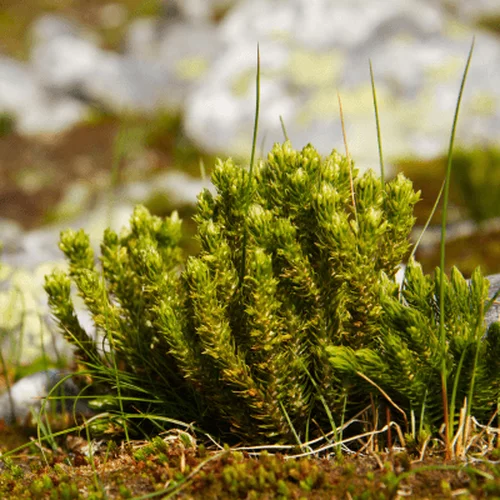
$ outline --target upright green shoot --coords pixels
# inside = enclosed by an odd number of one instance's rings
[[[380,172],[381,177],[382,187],[384,187],[385,181],[385,170],[384,165],[382,145],[381,134],[381,130],[378,109],[376,90],[372,65],[371,60],[369,62],[372,92],[376,124],[377,139],[379,154],[380,167],[381,173]]]
[[[446,346],[445,323],[445,299],[444,294],[445,254],[447,211],[449,200],[449,189],[452,165],[453,149],[459,112],[464,89],[476,39],[473,39],[462,78],[454,115],[448,151],[447,165],[443,195],[443,208],[441,232],[440,253],[440,287],[439,291],[440,325],[439,335],[440,339],[440,347],[443,354],[447,351]],[[446,451],[447,455],[451,455],[450,444],[450,432],[452,425],[450,418],[453,419],[453,415],[449,415],[448,408],[447,375],[446,356],[442,355],[441,376],[445,427],[445,433]]]
[[[283,117],[280,114],[280,122],[283,134],[285,141],[289,141],[289,139],[286,128]]]
[[[339,111],[341,123],[344,145],[346,157],[349,163],[350,186],[351,190],[352,203],[353,209],[356,219],[357,219],[356,201],[355,196],[354,184],[352,168],[352,160],[349,153],[346,131],[345,127],[345,123],[341,98],[339,92],[337,92],[337,95],[339,107]]]
[[[445,180],[443,180],[441,187],[435,202],[429,216],[428,216],[427,220],[416,241],[411,252],[408,260],[413,259],[419,246],[422,239],[430,223],[433,218],[439,204],[444,188],[445,184]]]
[[[260,72],[261,74],[260,65],[260,49],[258,43],[257,48],[257,62],[256,85],[256,102],[254,123],[252,145],[251,156],[250,160],[249,173],[249,179],[252,175],[254,166],[256,146],[258,132],[258,128],[260,109]],[[248,185],[250,186],[250,182]]]
[[[255,160],[255,155],[257,139],[260,108],[260,51],[259,44],[257,44],[257,60],[256,83],[256,99],[254,123],[252,144],[246,194],[247,199],[246,201],[248,210],[250,204],[250,199],[249,201],[252,178]],[[242,281],[245,274],[246,262],[246,254],[248,233],[247,228],[245,223],[243,238],[242,256],[240,274],[240,280]]]
[[[120,414],[124,422],[123,426],[126,440],[127,444],[131,443],[130,442],[130,438],[128,430],[128,425],[127,421],[124,417],[125,413],[122,395],[120,371],[117,363],[115,353],[117,352],[115,344],[115,340],[113,334],[112,328],[108,328],[108,338],[111,346],[110,353],[112,364],[111,368],[116,384],[117,398],[119,406]],[[105,282],[103,277],[102,279],[102,283],[103,289],[105,286]],[[108,317],[107,315],[108,311],[106,308],[106,324],[108,321]]]

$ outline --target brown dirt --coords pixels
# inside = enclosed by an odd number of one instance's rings
[[[288,459],[282,455],[272,455],[264,452],[260,457],[252,457],[246,452],[226,450],[211,451],[200,445],[196,446],[191,437],[181,433],[174,433],[147,443],[117,444],[113,441],[93,441],[93,454],[88,453],[88,439],[70,435],[57,440],[57,446],[41,445],[35,441],[0,469],[0,495],[4,498],[125,498],[154,494],[162,497],[215,499],[234,498],[264,499],[279,498],[312,498],[316,499],[357,498],[497,498],[500,493],[500,468],[487,460],[468,466],[463,462],[444,462],[439,453],[431,454],[422,462],[405,452],[377,453],[354,456]]]

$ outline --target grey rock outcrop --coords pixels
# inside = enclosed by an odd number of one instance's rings
[[[189,136],[206,149],[238,156],[249,154],[255,104],[256,44],[260,42],[261,64],[261,105],[260,130],[265,142],[264,150],[283,138],[279,116],[283,116],[289,136],[297,149],[311,141],[323,154],[334,148],[343,150],[343,146],[336,89],[342,97],[349,149],[358,166],[378,168],[378,155],[368,61],[372,60],[377,90],[385,155],[388,160],[408,156],[426,158],[445,152],[447,144],[461,77],[474,30],[460,23],[438,4],[419,0],[386,0],[378,2],[343,0],[332,2],[328,0],[243,0],[233,8],[219,27],[225,47],[187,101],[185,126]],[[496,142],[500,132],[500,41],[486,32],[479,32],[462,106],[457,141],[464,147]]]
[[[182,113],[187,135],[202,148],[221,155],[249,156],[255,101],[256,44],[260,42],[262,70],[260,130],[265,149],[283,138],[279,116],[283,117],[289,136],[297,149],[310,141],[323,153],[343,148],[336,89],[342,98],[350,152],[360,167],[377,167],[378,156],[368,62],[371,58],[375,74],[386,160],[404,156],[430,157],[445,152],[461,75],[473,34],[477,35],[476,48],[463,103],[457,141],[463,146],[493,143],[500,134],[500,40],[485,29],[471,28],[470,22],[499,11],[494,1],[468,2],[431,2],[424,0],[380,0],[375,4],[369,0],[189,0],[165,2],[162,17],[135,19],[128,28],[121,52],[102,50],[97,35],[80,26],[49,14],[37,20],[32,29],[33,45],[30,64],[18,63],[4,58],[0,60],[0,110],[15,115],[18,130],[28,133],[59,131],[83,119],[92,105],[114,112],[153,113],[163,109]],[[214,11],[230,9],[219,24],[213,22]]]
[[[80,390],[71,378],[62,381],[70,372],[53,369],[45,371],[41,371],[20,379],[7,391],[0,395],[0,419],[7,424],[11,424],[15,422],[25,423],[32,413],[37,414],[44,410],[49,414],[53,410],[60,413],[64,408],[65,412],[87,415],[93,414],[84,399],[78,399]],[[47,396],[56,398],[52,401],[48,400],[44,403]]]
[[[4,57],[0,57],[0,112],[12,116],[16,122],[16,127],[19,132],[24,134],[49,133],[56,133],[66,129],[76,123],[83,120],[87,113],[86,107],[70,96],[53,92],[46,91],[40,84],[30,65]]]
[[[117,53],[100,49],[96,40],[84,36],[81,30],[60,27],[56,20],[52,20],[52,30],[49,34],[45,26],[50,20],[42,17],[34,27],[35,33],[42,32],[44,36],[35,36],[35,42],[32,53],[33,66],[37,76],[43,87],[50,90],[78,97],[81,101],[116,111],[150,112],[162,106],[159,90],[162,88],[165,75],[154,66],[146,61],[132,58],[126,58]]]

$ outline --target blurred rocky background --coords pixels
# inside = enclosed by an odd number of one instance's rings
[[[125,226],[134,203],[143,203],[160,216],[179,209],[189,235],[195,195],[206,185],[215,156],[246,159],[250,154],[255,104],[256,46],[261,45],[261,108],[258,150],[263,153],[283,137],[280,116],[296,149],[311,141],[323,154],[334,148],[344,151],[337,93],[341,96],[350,153],[359,169],[378,168],[378,150],[369,69],[371,59],[376,83],[385,162],[390,175],[403,170],[424,194],[417,211],[419,227],[424,224],[441,186],[451,126],[463,69],[473,37],[477,39],[460,115],[450,217],[450,232],[447,260],[468,275],[478,263],[486,273],[500,272],[500,13],[499,0],[125,0],[105,3],[100,0],[2,0],[0,7],[0,240],[3,245],[0,272],[0,336],[3,358],[16,367],[66,363],[70,355],[66,345],[53,333],[42,288],[44,275],[55,265],[64,265],[56,243],[62,227],[85,227],[97,245],[106,226]],[[429,272],[438,264],[438,230],[431,227],[424,237],[418,257]],[[186,236],[186,251],[196,251],[196,243]]]

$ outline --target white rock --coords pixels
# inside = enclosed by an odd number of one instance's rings
[[[64,401],[65,410],[72,413],[75,408],[77,413],[82,413],[88,415],[92,413],[89,408],[85,403],[83,399],[77,400],[74,408],[75,398],[79,395],[79,390],[75,383],[70,378],[66,380],[51,394],[53,388],[69,373],[60,370],[50,369],[51,370],[37,372],[31,375],[24,377],[18,381],[10,388],[10,392],[4,392],[0,397],[0,419],[4,420],[6,424],[12,424],[15,420],[19,423],[24,423],[29,416],[33,413],[38,414],[43,408],[49,415],[52,407],[50,401],[44,402],[46,396],[68,396]],[[54,407],[60,412],[62,408],[62,399],[61,402],[57,402]]]
[[[32,63],[37,75],[45,87],[69,92],[74,91],[81,91],[83,86],[106,62],[104,54],[95,43],[73,35],[62,34],[54,37],[42,44],[34,45],[32,52]]]
[[[225,18],[220,29],[226,43],[233,43],[241,38],[255,43],[268,39],[287,39],[311,49],[320,50],[334,46],[353,47],[372,41],[376,36],[381,37],[404,29],[405,32],[414,31],[419,34],[434,34],[442,28],[442,20],[437,10],[426,3],[414,0],[380,0],[373,2],[362,0],[339,0],[335,2],[328,0],[246,0],[239,3]]]
[[[251,147],[253,120],[255,108],[255,86],[256,46],[250,42],[240,43],[227,49],[215,62],[206,78],[193,92],[187,102],[186,113],[184,121],[185,127],[190,137],[211,151],[227,151],[246,156]],[[261,49],[261,112],[258,126],[266,135],[268,142],[283,139],[279,118],[281,114],[287,124],[297,108],[296,96],[291,95],[285,81],[278,75],[287,62],[289,55],[285,46],[280,42],[262,44]],[[230,87],[242,87],[233,93]],[[266,77],[271,72],[274,77]]]
[[[52,94],[44,89],[28,65],[5,58],[0,58],[0,112],[9,114],[15,118],[17,131],[25,134],[50,133],[58,133],[83,120],[87,113],[86,107],[71,97]]]
[[[459,16],[462,20],[470,22],[472,20],[476,22],[489,17],[497,17],[500,13],[500,5],[498,0],[476,0],[472,1],[468,0],[441,0],[445,8],[448,8],[455,14]]]
[[[350,153],[360,168],[370,168],[377,165],[378,152],[368,60],[373,63],[386,161],[389,165],[397,158],[413,155],[423,158],[442,154],[446,151],[461,78],[472,37],[472,31],[452,19],[437,5],[419,0],[380,0],[376,5],[366,0],[248,0],[238,3],[223,21],[220,28],[225,46],[209,71],[187,99],[185,125],[187,134],[203,148],[214,153],[248,157],[255,109],[255,49],[258,41],[261,49],[261,96],[260,141],[265,140],[267,150],[275,140],[282,140],[279,115],[283,116],[288,133],[296,148],[310,141],[325,155],[332,149],[344,150],[336,91],[341,95]],[[500,88],[500,44],[497,38],[479,32],[462,106],[457,137],[465,147],[497,141],[500,119],[500,97],[496,89]]]
[[[128,27],[124,43],[125,53],[135,58],[142,58],[147,60],[154,61],[158,53],[158,45],[161,39],[163,25],[160,19],[151,17],[144,17],[133,20]]]
[[[152,19],[139,19],[131,24],[126,40],[125,46],[128,59],[134,59],[146,62],[148,66],[155,67],[159,76],[152,84],[157,86],[149,91],[158,94],[158,104],[169,109],[179,109],[198,81],[202,80],[221,50],[221,44],[218,31],[214,25],[199,23],[171,22],[164,25],[158,20]]]
[[[151,112],[161,106],[165,84],[168,79],[163,68],[147,61],[123,56],[114,52],[101,50],[96,42],[77,33],[61,29],[50,36],[38,37],[32,51],[32,64],[39,79],[45,88],[71,95],[76,95],[86,101],[99,104],[105,108],[117,111]]]
[[[37,19],[31,27],[31,43],[35,46],[47,43],[62,36],[69,36],[80,37],[83,33],[82,27],[72,22],[65,18],[56,15],[46,14]]]

